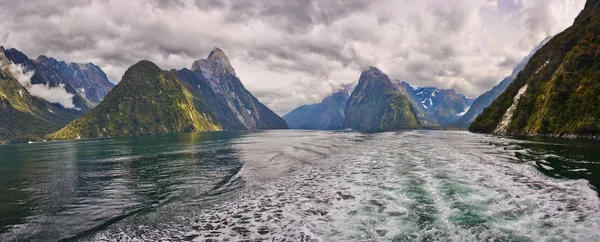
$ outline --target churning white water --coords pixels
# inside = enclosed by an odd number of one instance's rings
[[[154,240],[237,241],[241,240],[296,241],[518,241],[594,241],[600,238],[600,200],[597,193],[587,180],[551,178],[539,171],[536,161],[514,155],[526,151],[518,141],[463,132],[417,131],[371,134],[348,132],[325,132],[278,131],[251,134],[235,139],[229,144],[237,153],[242,166],[206,193],[191,195],[182,194],[176,199],[149,212],[130,217],[86,238],[90,240]]]

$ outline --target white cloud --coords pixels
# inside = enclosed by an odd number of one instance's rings
[[[465,94],[476,96],[489,89],[510,73],[519,60],[528,53],[546,36],[554,35],[570,25],[577,14],[583,7],[585,0],[399,0],[298,1],[294,0],[271,1],[265,0],[186,1],[116,0],[59,0],[49,4],[41,2],[35,4],[0,0],[0,25],[8,32],[7,45],[20,49],[29,55],[44,54],[66,60],[80,62],[93,62],[106,71],[111,81],[118,82],[127,68],[141,59],[152,60],[164,69],[189,67],[195,59],[205,58],[214,46],[224,49],[245,86],[271,109],[282,114],[302,104],[317,102],[341,83],[355,82],[363,69],[371,65],[377,66],[393,78],[404,80],[416,86],[437,86],[443,88],[453,88]]]
[[[12,76],[14,76],[21,85],[32,95],[43,99],[51,103],[57,103],[65,108],[70,109],[77,108],[73,103],[73,99],[74,95],[67,92],[63,83],[56,87],[51,87],[46,84],[32,84],[31,79],[35,73],[32,71],[28,72],[23,70],[23,66],[12,63],[10,63],[7,67]]]

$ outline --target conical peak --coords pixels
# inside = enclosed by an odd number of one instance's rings
[[[146,60],[142,60],[127,69],[126,73],[131,72],[144,71],[161,72],[162,70],[154,63],[150,61]]]

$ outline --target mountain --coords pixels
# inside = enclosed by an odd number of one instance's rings
[[[38,62],[30,59],[25,54],[13,48],[4,51],[4,56],[12,63],[21,67],[23,72],[27,74],[33,73],[30,79],[31,84],[37,88],[31,90],[33,95],[41,97],[49,101],[61,104],[63,107],[67,108],[80,109],[82,114],[91,109],[95,105],[87,99],[83,97],[68,83],[64,81],[65,72],[70,72],[67,70],[56,69]],[[47,86],[45,88],[41,85]]]
[[[53,132],[57,130],[85,112],[84,108],[77,108],[68,93],[60,86],[50,87],[42,75],[34,73],[38,66],[23,54],[15,49],[7,50],[0,46],[0,143],[33,141],[42,139],[43,135]],[[73,106],[68,108],[63,106],[64,102],[69,102]]]
[[[289,127],[284,120],[264,105],[246,89],[237,76],[234,69],[223,51],[218,48],[214,48],[206,59],[197,60],[192,65],[192,69],[173,70],[171,71],[201,94],[216,117],[226,130],[252,130],[275,129],[286,129]]]
[[[467,128],[483,111],[487,107],[499,96],[500,96],[513,81],[522,70],[523,70],[530,59],[537,51],[551,39],[551,37],[548,37],[541,42],[531,53],[523,58],[512,72],[511,75],[503,79],[499,84],[483,94],[476,99],[473,103],[468,111],[458,120],[456,122],[454,126]]]
[[[413,88],[410,84],[396,80],[393,81],[395,87],[402,92],[405,93],[415,108],[419,119],[424,126],[435,126],[446,125],[459,119],[470,106],[474,100],[459,93],[452,89],[441,89],[434,87],[427,87]]]
[[[575,20],[573,25],[557,35],[533,55],[529,62],[509,87],[468,127],[473,132],[505,134],[550,135],[555,136],[588,137],[600,135],[600,68],[600,0],[588,0],[584,9]]]
[[[111,90],[99,105],[84,115],[76,119],[58,132],[47,136],[52,139],[92,138],[100,137],[148,135],[153,134],[189,131],[221,130],[221,126],[199,94],[181,81],[172,73],[161,69],[153,63],[148,61],[141,61],[127,69],[120,83]]]
[[[70,121],[62,119],[71,115],[59,106],[51,104],[39,98],[31,96],[27,90],[19,84],[19,82],[13,77],[11,73],[4,70],[0,70],[0,144],[11,142],[25,142],[35,140],[40,140],[42,136],[50,132],[58,130],[63,125]]]
[[[346,103],[350,97],[352,89],[351,85],[345,85],[343,88],[324,98],[320,103],[300,106],[282,117],[292,129],[328,130],[336,130],[343,129],[345,117],[344,114]]]
[[[346,118],[344,127],[356,130],[384,131],[404,129],[413,129],[420,128],[421,125],[417,117],[417,113],[406,95],[396,89],[389,77],[378,69],[374,67],[371,67],[362,73],[357,86],[352,93],[347,103],[345,110],[345,116]]]
[[[34,61],[41,70],[42,73],[54,73],[50,75],[45,75],[51,83],[65,83],[74,89],[75,92],[95,105],[101,102],[106,95],[114,86],[108,79],[105,73],[97,66],[92,63],[83,64],[77,63],[67,63],[63,61],[59,61],[53,58],[42,55],[35,60]]]

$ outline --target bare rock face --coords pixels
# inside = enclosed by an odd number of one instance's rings
[[[106,95],[114,86],[108,79],[105,73],[97,66],[92,63],[83,64],[79,63],[67,63],[63,61],[59,61],[53,58],[44,56],[43,55],[34,60],[37,65],[40,72],[43,73],[46,78],[49,82],[57,85],[61,84],[65,84],[72,88],[72,92],[77,95],[93,104],[94,106],[100,103]]]
[[[197,60],[193,63],[191,70],[185,69],[177,71],[173,71],[179,78],[192,86],[199,92],[206,101],[208,105],[226,130],[252,130],[275,129],[287,129],[288,127],[285,121],[259,101],[246,89],[237,76],[228,58],[223,51],[218,48],[214,48],[206,59]]]

